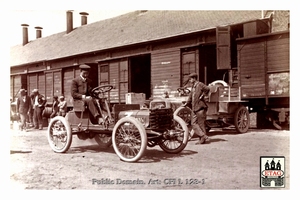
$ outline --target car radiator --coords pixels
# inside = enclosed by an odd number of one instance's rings
[[[149,115],[150,128],[155,131],[160,131],[158,132],[164,131],[171,128],[173,120],[173,110],[170,108],[162,108],[160,109],[150,109],[150,117]]]

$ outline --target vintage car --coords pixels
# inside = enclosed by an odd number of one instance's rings
[[[95,119],[91,116],[84,102],[80,100],[73,101],[73,109],[67,113],[66,117],[57,116],[50,120],[47,133],[48,141],[53,151],[59,153],[67,152],[71,145],[72,141],[72,136],[75,135],[81,140],[92,139],[94,138],[101,147],[107,147],[112,144],[114,150],[121,160],[128,162],[136,162],[142,157],[147,147],[153,147],[157,145],[164,151],[168,153],[175,154],[180,153],[186,146],[188,142],[188,128],[185,121],[178,116],[174,116],[172,108],[158,107],[140,108],[140,104],[115,104],[111,110],[107,96],[109,92],[113,87],[112,85],[102,85],[92,89],[92,95],[96,101],[103,118],[103,124],[98,124]]]
[[[248,131],[250,124],[250,119],[249,112],[247,106],[247,101],[241,100],[241,96],[240,87],[231,87],[225,82],[221,80],[217,80],[209,84],[210,90],[209,94],[206,98],[206,103],[208,107],[207,114],[207,118],[205,124],[207,133],[212,128],[222,128],[234,126],[238,134],[239,133],[244,133]],[[189,128],[189,138],[193,137],[194,133],[191,127],[191,118],[192,112],[191,108],[187,107],[180,106],[174,111],[174,115],[179,116],[186,122]]]
[[[206,132],[209,132],[211,128],[222,128],[234,126],[238,133],[244,133],[248,131],[250,124],[250,120],[249,113],[247,107],[247,101],[241,100],[241,93],[239,87],[230,87],[225,81],[221,80],[217,80],[207,85],[210,87],[210,91],[206,99],[206,103],[208,107],[207,114],[207,118],[205,123],[206,127]],[[187,100],[190,92],[190,88],[186,87],[181,87],[177,89],[178,95],[175,97],[165,97],[163,96],[154,98],[150,103],[150,107],[173,108],[174,116],[178,116],[183,119],[186,123],[188,127],[189,131],[189,140],[194,136],[194,132],[191,125],[191,118],[192,112],[191,108],[187,106],[183,107],[183,105]]]

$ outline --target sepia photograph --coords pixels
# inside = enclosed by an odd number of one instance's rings
[[[9,57],[9,76],[10,114],[8,138],[9,188],[13,191],[36,190],[146,190],[171,190],[200,192],[207,191],[212,195],[216,190],[237,191],[249,190],[262,191],[290,191],[296,187],[292,185],[291,168],[292,134],[299,134],[291,129],[290,105],[291,83],[291,62],[290,23],[292,14],[290,7],[271,9],[251,6],[247,9],[203,9],[199,6],[182,9],[161,8],[149,9],[130,7],[78,7],[70,5],[67,9],[58,7],[50,10],[17,8],[10,10]]]

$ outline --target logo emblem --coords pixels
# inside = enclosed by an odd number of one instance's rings
[[[285,157],[281,156],[261,156],[260,159],[260,173],[261,171],[260,178],[260,187],[276,188],[278,187],[282,188],[285,187]]]

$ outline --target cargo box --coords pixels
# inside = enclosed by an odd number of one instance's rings
[[[128,93],[125,95],[126,103],[127,104],[138,104],[142,107],[144,104],[146,99],[145,97],[145,93]]]

